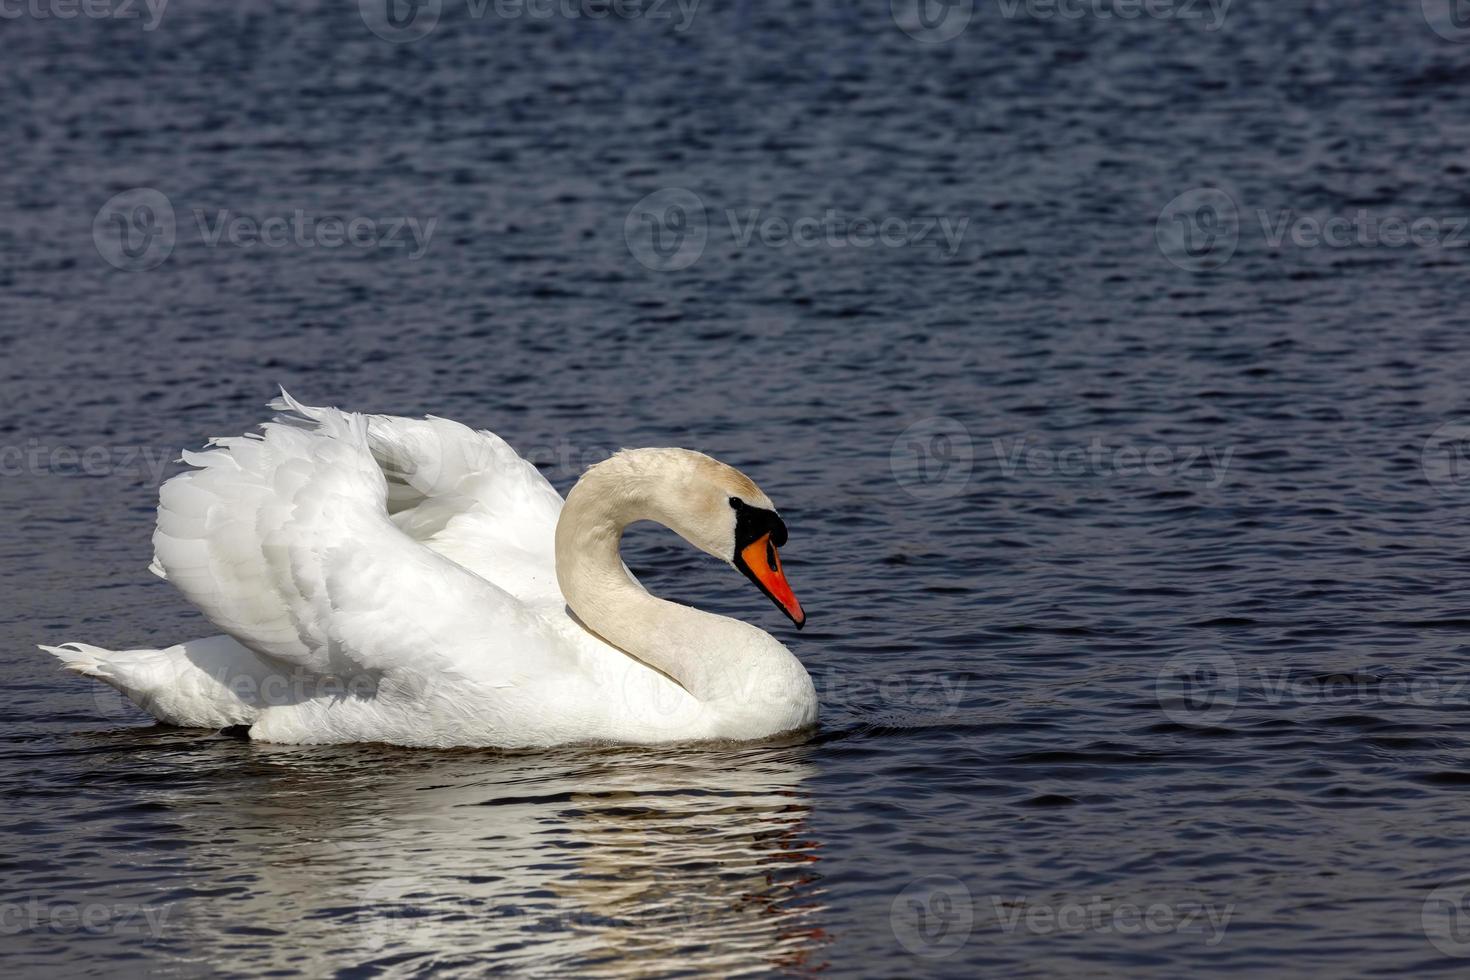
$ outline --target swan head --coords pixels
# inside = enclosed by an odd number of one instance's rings
[[[626,449],[588,471],[582,482],[603,485],[602,493],[627,499],[633,512],[625,517],[650,519],[664,524],[699,549],[735,567],[781,609],[799,629],[805,625],[805,614],[784,575],[778,549],[787,542],[787,528],[770,500],[748,476],[725,463],[691,449]],[[612,478],[605,486],[600,469]]]
[[[749,579],[788,616],[799,630],[804,627],[806,617],[782,571],[778,548],[785,545],[787,538],[786,526],[773,507],[764,507],[750,502],[738,495],[731,495],[727,501],[735,517],[733,535],[734,553],[729,562]]]
[[[669,479],[662,484],[665,523],[696,547],[732,565],[746,577],[801,629],[805,623],[805,614],[784,575],[778,549],[787,543],[787,528],[772,502],[749,477],[734,467],[691,450],[671,450]]]

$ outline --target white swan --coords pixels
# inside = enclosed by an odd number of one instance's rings
[[[402,745],[530,747],[589,741],[640,743],[763,737],[814,725],[818,704],[811,678],[785,646],[757,627],[651,596],[621,563],[618,548],[624,527],[644,518],[666,525],[698,548],[739,568],[801,628],[805,616],[784,577],[777,551],[787,532],[769,499],[742,473],[707,456],[683,449],[627,449],[588,469],[564,501],[544,477],[497,436],[436,417],[418,420],[302,406],[284,393],[271,407],[283,413],[256,435],[211,440],[212,451],[183,454],[192,467],[161,487],[152,571],[170,581],[225,634],[157,650],[109,651],[79,643],[45,648],[73,671],[103,680],[166,724],[207,727],[249,726],[250,738],[285,743],[389,742]]]

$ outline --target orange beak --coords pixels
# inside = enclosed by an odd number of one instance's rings
[[[803,628],[806,617],[783,573],[777,549],[770,539],[771,535],[766,533],[750,543],[738,554],[735,564],[749,578],[770,598],[780,607],[799,629]]]

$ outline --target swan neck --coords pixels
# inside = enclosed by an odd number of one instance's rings
[[[717,663],[710,655],[739,646],[732,634],[753,629],[744,623],[650,595],[626,570],[619,553],[624,528],[643,519],[670,526],[667,491],[654,479],[642,474],[621,472],[606,462],[588,471],[568,495],[556,529],[556,573],[565,603],[586,628],[633,657],[665,673],[702,700],[713,696],[720,679],[715,674],[733,665]]]

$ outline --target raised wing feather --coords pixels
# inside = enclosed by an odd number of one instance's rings
[[[410,537],[526,601],[561,603],[555,575],[554,533],[563,503],[562,497],[534,466],[493,433],[441,418],[412,419],[385,415],[365,415],[367,445],[387,484],[386,508],[396,526]],[[284,393],[271,407],[291,414],[278,420],[291,424],[308,423],[319,426],[342,414],[335,409],[304,406]]]
[[[510,684],[516,671],[546,653],[544,619],[513,594],[435,550],[432,542],[466,519],[494,522],[488,508],[495,498],[489,471],[464,465],[470,454],[450,455],[431,466],[430,447],[445,446],[446,420],[428,420],[421,429],[404,420],[376,419],[325,409],[309,410],[289,402],[310,424],[282,420],[264,425],[261,434],[215,440],[213,450],[184,456],[196,469],[172,479],[161,489],[158,525],[154,536],[155,564],[208,618],[243,645],[278,662],[315,673],[343,676],[366,672],[476,673],[494,683],[496,662]],[[538,535],[517,529],[503,535],[534,553],[542,545]],[[543,492],[524,507],[544,521],[553,504]],[[397,513],[390,516],[390,486],[398,485]],[[530,483],[523,470],[510,469],[514,479]]]

